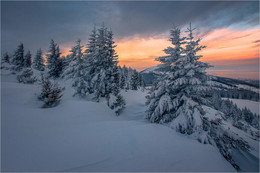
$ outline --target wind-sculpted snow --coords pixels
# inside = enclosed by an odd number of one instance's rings
[[[151,124],[144,119],[145,103],[145,98],[146,92],[138,91],[129,91],[121,93],[126,99],[126,108],[119,117],[115,116],[113,110],[106,106],[106,101],[102,100],[98,103],[76,97],[72,97],[73,89],[69,87],[66,87],[63,98],[57,107],[46,109],[41,108],[41,102],[37,100],[37,94],[39,91],[40,87],[36,85],[22,84],[18,83],[13,75],[2,75],[1,89],[2,93],[1,113],[2,117],[1,126],[2,133],[1,137],[2,151],[1,155],[2,171],[24,172],[28,172],[32,171],[37,172],[52,172],[56,171],[69,172],[108,171],[113,172],[117,171],[124,172],[149,172],[154,171],[159,172],[163,172],[167,171],[172,172],[200,172],[204,171],[209,172],[233,172],[235,170],[221,155],[215,148],[210,145],[202,144],[165,126],[157,124]],[[65,82],[60,86],[70,86]]]

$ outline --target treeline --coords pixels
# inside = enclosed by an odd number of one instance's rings
[[[75,46],[72,47],[68,56],[61,56],[60,47],[52,40],[51,40],[49,49],[46,55],[46,63],[41,49],[39,49],[33,59],[29,50],[24,56],[24,45],[21,43],[11,57],[7,52],[2,59],[2,69],[11,70],[13,74],[17,74],[17,80],[22,83],[35,83],[38,79],[43,87],[49,87],[51,90],[52,83],[56,83],[61,80],[67,80],[71,81],[71,85],[74,89],[73,96],[84,97],[91,97],[92,100],[99,102],[101,98],[106,99],[108,106],[115,111],[118,116],[121,113],[125,106],[125,101],[123,97],[120,93],[120,90],[137,90],[144,87],[144,83],[141,74],[134,69],[124,66],[122,67],[118,65],[118,56],[114,48],[116,47],[115,43],[113,40],[113,33],[104,26],[97,28],[95,26],[90,35],[85,51],[83,51],[83,47],[80,40],[77,41]],[[50,98],[42,98],[43,96],[47,97],[55,94],[47,94],[41,93],[41,100],[50,100]],[[52,100],[53,104],[45,102],[44,106],[49,107],[57,104]],[[57,97],[57,100],[61,98],[61,93],[56,84],[56,91],[60,93]],[[42,77],[39,79],[39,73],[42,73]],[[46,92],[46,88],[41,91]],[[49,83],[47,86],[46,82]]]

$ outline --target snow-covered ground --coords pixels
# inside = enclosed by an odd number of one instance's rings
[[[242,88],[248,90],[258,93],[260,93],[260,92],[259,88],[256,88],[251,86],[239,84],[237,86],[238,88]]]
[[[108,171],[112,172],[117,171],[129,171],[148,172],[153,171],[162,172],[169,171],[173,172],[186,171],[229,172],[235,170],[220,154],[215,148],[209,145],[202,144],[186,136],[182,135],[167,127],[161,125],[148,123],[144,118],[145,104],[145,92],[137,91],[130,91],[122,93],[127,99],[126,109],[122,115],[118,117],[106,106],[105,102],[96,103],[71,97],[71,90],[66,88],[63,99],[58,107],[45,109],[41,108],[42,103],[38,101],[36,93],[40,92],[37,85],[31,85],[19,84],[12,75],[3,75],[1,85],[1,132],[2,130],[1,139],[1,159],[2,171],[23,172],[27,172],[31,171],[38,172],[45,171],[43,172],[61,171],[65,172],[92,171]]]
[[[237,99],[230,99],[229,97],[229,101],[230,100],[238,106],[238,108],[242,109],[246,107],[247,108],[253,113],[255,113],[259,115],[259,102],[249,100]]]

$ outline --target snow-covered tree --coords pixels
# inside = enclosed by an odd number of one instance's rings
[[[110,31],[104,26],[98,29],[94,28],[91,34],[89,39],[89,43],[85,52],[87,54],[85,55],[86,61],[87,73],[86,73],[89,90],[87,92],[94,95],[93,100],[98,101],[102,98],[106,98],[109,107],[116,110],[121,104],[123,105],[125,104],[121,101],[123,98],[120,99],[121,95],[119,93],[119,77],[117,65],[118,61],[117,60],[117,55],[114,49],[116,47],[114,44],[112,31]],[[116,102],[110,100],[117,100]],[[122,111],[116,111],[119,113]],[[112,99],[115,97],[116,99]]]
[[[17,71],[21,71],[24,66],[24,48],[23,43],[20,43],[20,44],[15,52],[12,60],[12,64],[14,65],[14,70]]]
[[[47,54],[47,64],[48,72],[50,77],[56,79],[54,78],[59,78],[62,72],[62,61],[60,57],[61,53],[60,52],[59,46],[57,46],[57,45],[52,39],[50,43],[49,54]]]
[[[36,82],[36,78],[33,74],[33,72],[31,68],[32,67],[27,67],[29,68],[23,68],[23,70],[22,71],[18,73],[17,78],[17,79],[19,83],[32,84],[35,82]]]
[[[1,62],[1,69],[6,69],[7,70],[11,68],[11,63],[10,65],[11,61],[11,57],[8,55],[7,51],[2,57]]]
[[[3,63],[10,63],[11,58],[8,54],[7,52],[3,55],[2,62]]]
[[[62,96],[62,90],[63,92],[64,88],[59,87],[57,83],[53,82],[48,78],[50,77],[45,77],[42,72],[41,77],[41,92],[39,96],[38,95],[38,99],[44,102],[44,103],[43,107],[45,108],[49,107],[53,107],[57,105],[59,103]]]
[[[193,29],[191,27],[187,29],[188,34],[187,38],[181,36],[180,28],[175,28],[171,30],[170,41],[174,47],[169,47],[163,51],[168,55],[155,59],[162,63],[159,68],[166,74],[154,84],[148,94],[147,99],[148,108],[146,112],[146,118],[152,122],[165,124],[179,132],[184,134],[191,135],[196,138],[199,142],[213,145],[218,148],[221,154],[237,169],[239,169],[237,163],[233,160],[232,149],[240,149],[244,151],[249,151],[250,147],[246,141],[242,137],[237,136],[236,132],[229,129],[222,123],[230,123],[226,122],[225,115],[221,112],[209,107],[208,92],[212,87],[209,82],[210,78],[205,71],[209,66],[209,65],[198,60],[203,56],[196,54],[206,46],[199,46],[200,39],[195,40],[193,36]]]
[[[42,50],[40,49],[38,49],[36,53],[36,55],[34,59],[33,64],[34,69],[41,71],[44,71],[44,61],[42,55]]]
[[[31,51],[28,51],[25,56],[24,59],[24,67],[31,67],[32,61],[32,56],[30,52]]]
[[[92,81],[93,78],[97,72],[96,66],[98,61],[97,57],[98,53],[97,48],[98,48],[97,43],[97,39],[98,35],[97,34],[97,30],[95,26],[91,33],[89,39],[87,46],[87,48],[85,51],[86,69],[87,70],[85,78],[86,82],[87,80],[88,89],[89,87],[88,94],[90,94],[94,93],[94,84]],[[96,78],[96,82],[98,82],[97,80]]]
[[[79,39],[76,46],[71,49],[74,50],[70,52],[72,52],[71,58],[72,57],[68,67],[65,72],[65,75],[72,79],[72,87],[76,88],[75,89],[75,91],[74,95],[78,95],[82,97],[83,97],[86,95],[87,89],[87,83],[85,80],[86,68],[84,56],[82,52],[82,49],[81,42]]]
[[[140,85],[139,76],[138,72],[135,70],[134,70],[130,78],[130,89],[133,90],[137,90],[139,85]]]

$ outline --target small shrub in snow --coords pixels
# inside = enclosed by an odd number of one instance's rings
[[[114,110],[117,116],[119,116],[121,114],[125,107],[125,103],[126,105],[124,98],[123,99],[122,95],[118,94],[117,96],[111,95],[108,102],[108,106],[113,110]]]
[[[57,83],[51,82],[51,81],[48,77],[44,77],[43,73],[42,75],[41,73],[41,88],[42,86],[41,92],[38,98],[40,100],[44,102],[44,103],[43,107],[45,108],[49,107],[53,107],[57,105],[59,103],[62,96],[62,91],[65,89],[58,86]]]

